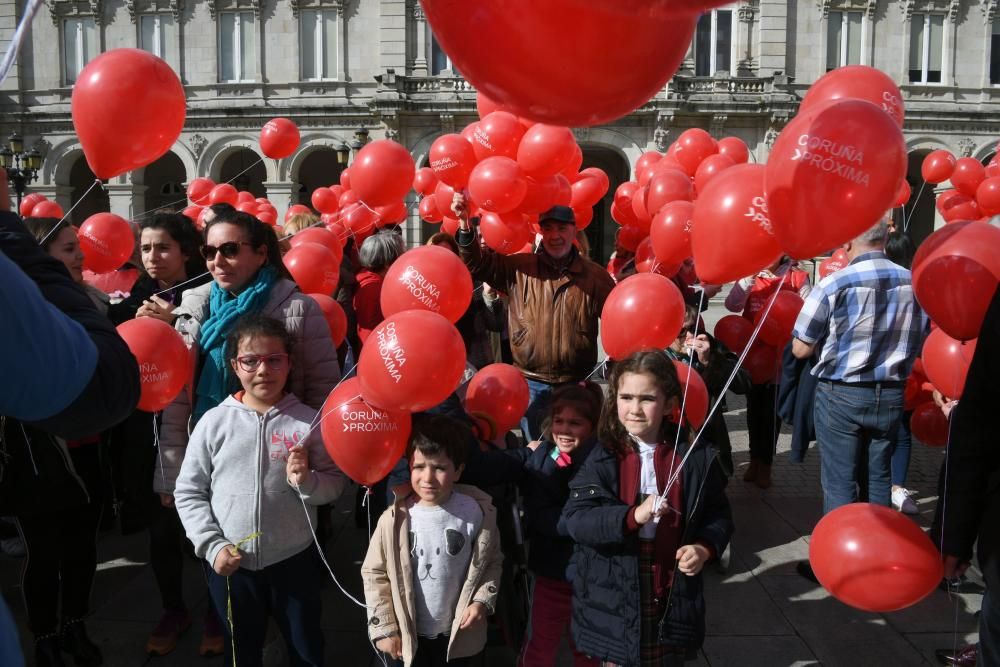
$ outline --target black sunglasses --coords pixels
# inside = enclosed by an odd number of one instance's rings
[[[245,245],[249,246],[253,244],[246,242],[226,242],[217,247],[209,245],[205,245],[200,248],[200,252],[203,258],[207,261],[213,260],[218,252],[228,259],[233,259],[239,254],[241,246]]]

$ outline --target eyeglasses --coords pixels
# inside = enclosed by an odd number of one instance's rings
[[[249,373],[257,370],[262,362],[266,363],[268,369],[275,371],[282,370],[288,363],[288,353],[279,353],[265,356],[253,355],[244,355],[236,357],[236,361],[242,370]]]
[[[245,245],[249,246],[253,244],[246,242],[226,242],[217,247],[209,245],[205,245],[200,248],[200,253],[207,262],[215,259],[217,253],[221,253],[226,259],[233,259],[239,254],[241,246]]]

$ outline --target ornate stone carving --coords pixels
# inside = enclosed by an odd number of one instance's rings
[[[983,13],[986,24],[991,24],[993,21],[996,14],[997,4],[997,0],[984,0],[980,6]]]
[[[948,7],[948,12],[949,20],[953,23],[957,21],[960,9],[960,0],[951,0]]]
[[[716,138],[720,138],[724,136],[725,124],[727,122],[728,116],[724,114],[714,114],[711,120],[709,131],[712,136]]]
[[[425,21],[426,17],[422,5],[418,2],[414,2],[412,9],[412,16],[414,20],[421,21]]]
[[[904,20],[908,21],[911,20],[915,4],[914,0],[904,0],[902,5]]]
[[[200,160],[202,154],[209,142],[203,135],[195,133],[190,139],[189,143],[194,154],[196,160]]]
[[[338,11],[338,16],[342,17],[345,10],[345,2],[342,0],[289,0],[289,5],[292,11],[294,17],[298,18],[301,10],[306,9],[332,9]]]
[[[958,151],[962,157],[971,157],[976,147],[975,142],[967,137],[958,140],[957,145]]]
[[[40,153],[43,159],[48,155],[51,150],[52,146],[51,142],[44,138],[38,138],[33,144],[32,148]]]
[[[169,11],[175,20],[179,22],[184,6],[184,0],[125,0],[125,6],[129,14],[131,22],[134,24],[138,21],[138,16],[145,13],[157,13],[165,11]]]
[[[60,20],[67,17],[93,17],[96,25],[104,25],[103,6],[103,0],[46,0],[50,13],[51,19],[54,25],[59,25]]]
[[[219,11],[249,9],[253,11],[255,18],[259,19],[261,11],[261,0],[207,0],[207,5],[212,21],[216,20]]]
[[[669,136],[669,131],[662,128],[656,128],[653,133],[653,139],[655,147],[658,151],[663,152],[667,150],[669,146],[668,138]]]
[[[445,133],[454,133],[456,127],[454,114],[448,113],[442,113],[440,116],[442,131]]]
[[[740,22],[747,23],[752,23],[755,19],[756,13],[760,10],[757,4],[757,0],[750,0],[744,3],[739,6],[737,15]]]
[[[830,0],[818,0],[817,4],[820,11],[821,18],[825,20],[828,16],[830,7]]]
[[[770,151],[771,150],[778,137],[779,133],[774,127],[769,127],[765,134],[764,138],[764,142]]]

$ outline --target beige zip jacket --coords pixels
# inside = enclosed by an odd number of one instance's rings
[[[403,664],[410,665],[415,657],[417,646],[414,587],[410,550],[409,526],[410,520],[409,507],[412,502],[412,493],[396,500],[380,517],[361,570],[367,607],[369,636],[374,641],[397,634],[401,637]],[[478,623],[461,631],[459,626],[469,603],[480,602],[493,614],[500,580],[503,559],[496,519],[496,512],[489,495],[475,487],[457,484],[453,491],[467,495],[477,501],[483,512],[483,521],[474,545],[468,573],[456,608],[449,639],[448,660],[476,655],[485,647],[487,632],[486,623]]]

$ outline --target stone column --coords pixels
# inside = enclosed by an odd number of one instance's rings
[[[110,212],[129,220],[135,213],[144,211],[144,193],[145,187],[141,185],[136,186],[131,183],[109,183],[104,186],[109,198]],[[137,195],[136,190],[140,191]]]
[[[413,60],[412,76],[424,77],[429,75],[427,56],[428,50],[428,45],[427,38],[429,30],[427,26],[426,19],[422,6],[417,2],[413,5],[412,12],[412,20],[414,24],[415,44],[415,54]]]
[[[278,218],[279,224],[283,219],[284,212],[288,210],[293,203],[293,196],[296,185],[285,180],[284,182],[264,182],[263,185],[266,189],[267,197],[278,211]]]

